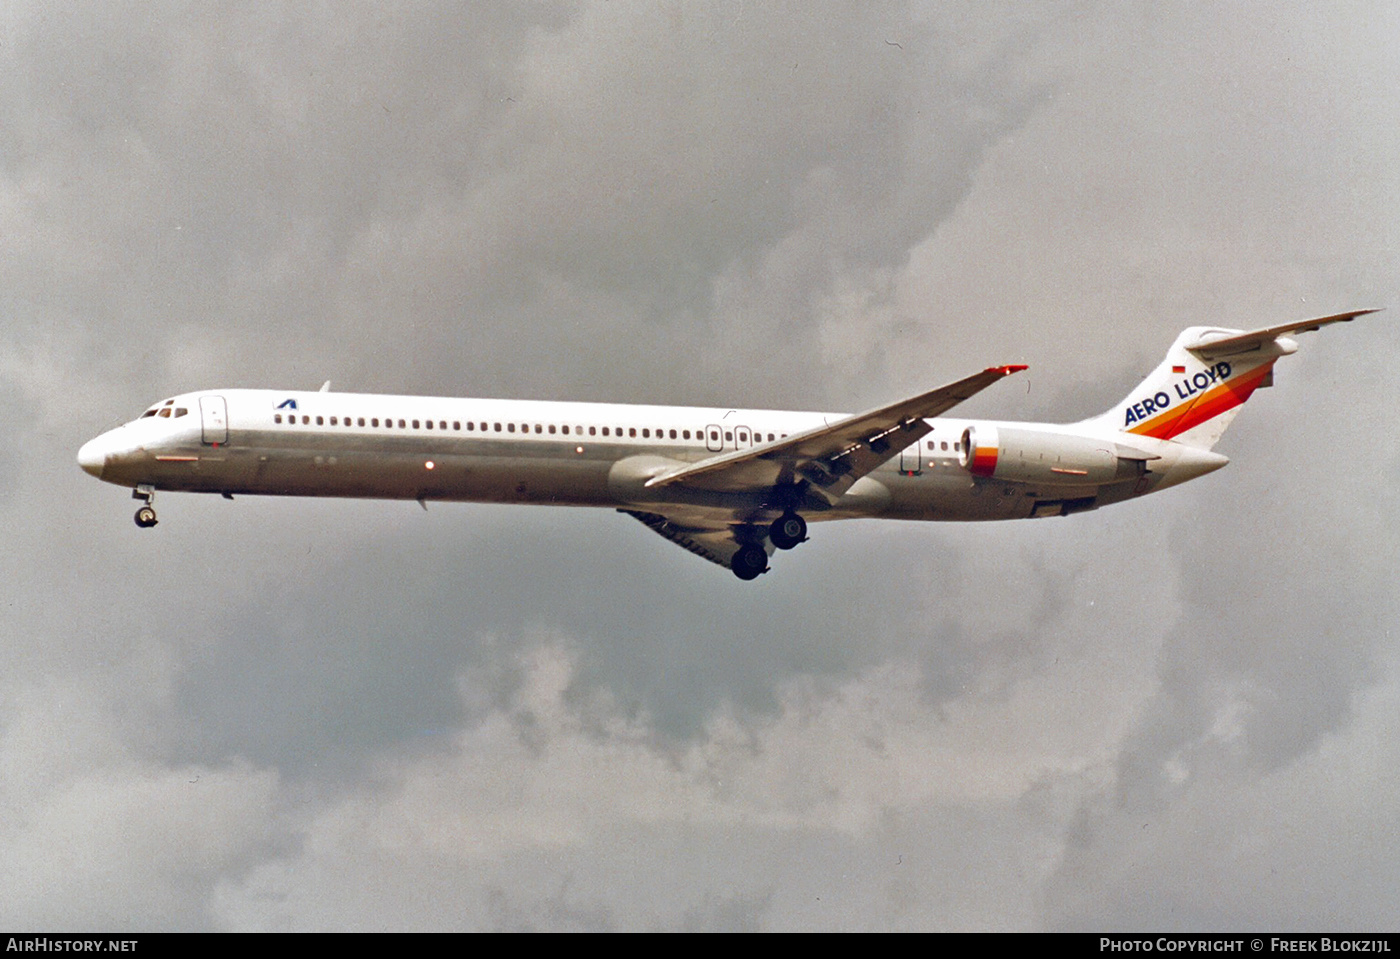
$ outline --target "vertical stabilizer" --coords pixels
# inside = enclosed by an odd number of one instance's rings
[[[1272,369],[1278,358],[1294,353],[1298,346],[1287,334],[1315,330],[1330,323],[1345,322],[1372,310],[1363,310],[1252,331],[1229,330],[1212,327],[1191,327],[1181,333],[1160,365],[1124,400],[1104,414],[1087,422],[1097,426],[1109,426],[1124,433],[1174,441],[1203,450],[1210,450],[1255,390],[1272,384]]]
[[[1203,357],[1189,348],[1207,337],[1236,335],[1240,332],[1207,327],[1192,327],[1181,333],[1160,365],[1120,403],[1093,421],[1097,425],[1110,425],[1124,433],[1175,441],[1206,450],[1212,448],[1254,390],[1271,382],[1272,367],[1278,357],[1294,351],[1297,346],[1287,339],[1271,339],[1267,349],[1256,349],[1247,354],[1230,357]]]

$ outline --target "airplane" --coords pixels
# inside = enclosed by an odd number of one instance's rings
[[[229,389],[190,392],[161,400],[132,421],[84,443],[77,458],[82,470],[104,481],[133,488],[137,527],[154,528],[156,491],[395,499],[445,501],[608,507],[633,517],[667,539],[749,581],[768,571],[770,557],[807,541],[810,523],[867,517],[952,521],[994,520],[1072,515],[1168,488],[1222,468],[1229,460],[1212,449],[1245,401],[1259,388],[1271,386],[1275,361],[1297,350],[1293,335],[1376,311],[1361,310],[1250,331],[1200,326],[1182,331],[1159,366],[1121,402],[1099,415],[1072,425],[945,419],[952,407],[1026,366],[995,366],[944,386],[858,414],[382,395],[316,391]]]

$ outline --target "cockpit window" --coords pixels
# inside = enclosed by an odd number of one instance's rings
[[[158,415],[168,418],[171,414],[171,408],[175,402],[173,398],[154,406],[145,411],[139,418],[145,418]],[[183,415],[183,412],[176,412],[175,415]]]
[[[187,415],[188,411],[188,408],[177,407],[174,411],[174,417],[178,418]]]

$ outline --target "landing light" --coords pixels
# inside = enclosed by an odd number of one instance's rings
[[[425,462],[425,468],[428,470],[433,470],[435,467],[435,462],[430,460]]]

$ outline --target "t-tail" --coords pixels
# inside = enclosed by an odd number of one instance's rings
[[[1295,353],[1298,347],[1288,334],[1316,330],[1325,325],[1347,321],[1376,310],[1362,310],[1252,331],[1204,327],[1190,327],[1180,334],[1161,363],[1124,401],[1089,422],[1095,426],[1111,426],[1122,433],[1174,441],[1203,451],[1212,449],[1254,390],[1272,385],[1273,366],[1280,357]]]

